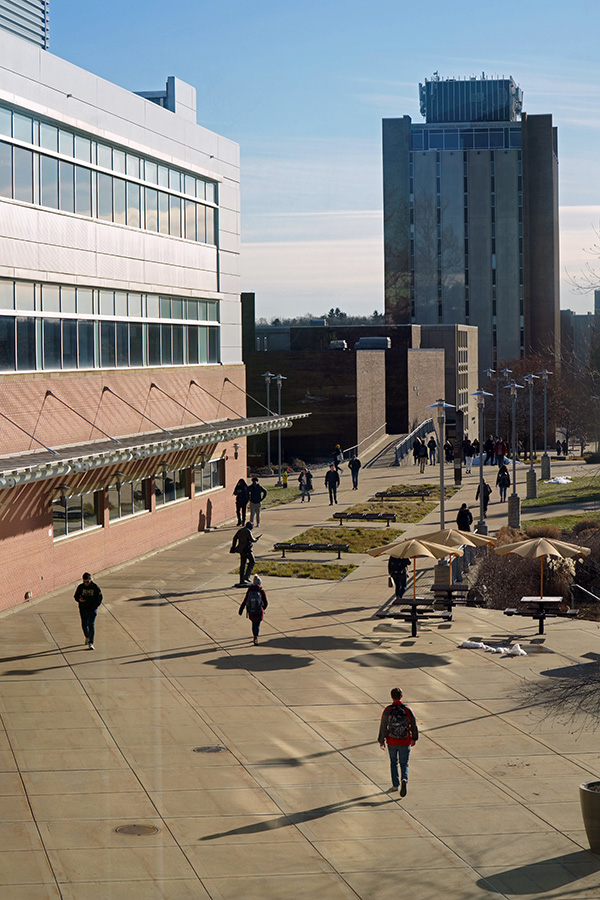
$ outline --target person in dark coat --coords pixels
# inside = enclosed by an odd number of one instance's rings
[[[309,503],[311,499],[311,492],[313,488],[312,475],[310,471],[306,469],[302,469],[298,479],[302,497],[301,502],[305,502],[305,498]]]
[[[435,439],[431,436],[427,444],[429,451],[429,465],[436,465],[436,458],[437,444]]]
[[[101,590],[97,584],[93,582],[90,573],[84,572],[82,576],[82,583],[77,586],[74,597],[78,604],[82,628],[84,635],[86,644],[90,650],[94,650],[95,626],[95,621],[98,609],[103,599]]]
[[[245,524],[246,516],[246,511],[249,497],[248,490],[248,486],[246,482],[243,478],[240,478],[237,483],[232,494],[235,496],[237,523],[240,526]]]
[[[260,625],[264,617],[264,612],[268,606],[267,596],[262,584],[260,577],[254,576],[252,585],[248,589],[239,609],[240,617],[245,609],[247,616],[251,621],[252,625],[253,643],[258,645],[258,640]]]
[[[358,474],[361,467],[361,460],[356,456],[351,458],[348,464],[348,467],[351,471],[353,490],[358,490]]]
[[[499,490],[500,502],[506,501],[507,490],[511,483],[510,475],[507,467],[504,464],[499,467],[496,484]]]
[[[410,563],[410,559],[397,557],[390,555],[388,561],[388,573],[394,583],[395,591],[395,600],[401,600],[407,588],[407,569]]]
[[[325,477],[325,485],[329,492],[329,497],[330,505],[337,504],[337,489],[340,483],[340,477],[333,463],[332,463]]]
[[[260,517],[262,500],[267,496],[267,491],[259,482],[258,477],[253,476],[248,491],[250,507],[250,521],[253,525],[255,516],[256,518],[256,524],[260,525]]]
[[[253,552],[253,544],[260,539],[260,535],[254,537],[252,533],[253,526],[251,522],[247,522],[243,527],[238,530],[234,536],[230,553],[240,553],[240,584],[250,583],[250,576],[255,564],[255,558]]]
[[[340,444],[336,444],[333,455],[333,464],[336,470],[339,471],[344,459],[343,451],[342,450]]]
[[[463,503],[457,514],[456,521],[459,530],[469,532],[471,531],[471,525],[473,521],[473,517],[465,502]]]
[[[492,492],[491,486],[483,479],[483,510],[484,518],[487,514],[487,510],[490,496]],[[480,495],[480,491],[481,485],[478,485],[475,501],[479,500]]]

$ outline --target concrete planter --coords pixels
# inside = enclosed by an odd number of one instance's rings
[[[592,852],[600,854],[600,781],[593,781],[579,785],[579,790],[582,815],[587,836]]]

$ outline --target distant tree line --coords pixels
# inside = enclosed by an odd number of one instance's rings
[[[317,315],[310,313],[306,313],[301,316],[291,317],[284,317],[276,316],[268,320],[263,317],[258,318],[256,324],[260,326],[272,325],[279,326],[297,326],[308,325],[312,320],[319,319],[327,319],[328,324],[333,325],[339,325],[341,324],[350,326],[365,325],[378,325],[385,324],[385,318],[384,314],[376,310],[369,316],[349,315],[338,307],[332,308],[328,312]]]

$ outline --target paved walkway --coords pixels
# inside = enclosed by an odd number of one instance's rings
[[[452,623],[426,624],[414,640],[407,625],[377,620],[372,613],[389,596],[384,559],[359,558],[360,567],[341,583],[265,578],[270,604],[258,647],[252,646],[249,623],[236,615],[242,594],[233,587],[236,558],[227,554],[234,525],[206,533],[98,577],[106,598],[97,620],[96,651],[84,648],[72,586],[0,617],[0,716],[0,787],[3,814],[0,826],[0,895],[4,900],[237,898],[263,900],[297,898],[387,900],[405,894],[417,900],[471,900],[489,898],[600,898],[600,859],[588,851],[579,811],[578,783],[600,775],[600,738],[587,722],[563,722],[524,705],[522,687],[541,674],[568,668],[600,652],[600,627],[595,623],[549,619],[544,637],[525,619],[508,619],[496,611],[459,608]],[[408,797],[390,796],[387,758],[376,743],[379,713],[397,683],[420,721],[421,736],[412,756]],[[321,477],[313,501],[265,511],[261,550],[329,517]],[[408,468],[362,472],[359,492],[349,491],[350,475],[344,472],[340,501],[351,503],[397,481],[433,480]],[[520,641],[528,656],[507,659],[457,647],[467,637],[492,642]],[[477,478],[473,477],[448,504],[449,523],[463,501],[473,504]],[[158,828],[155,835],[127,836],[114,830],[130,823]],[[494,529],[506,520],[506,505],[491,504],[489,525]],[[222,753],[194,752],[199,747],[223,747]]]

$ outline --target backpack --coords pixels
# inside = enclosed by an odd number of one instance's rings
[[[262,596],[259,590],[255,589],[250,589],[246,602],[246,609],[248,616],[257,616],[261,615],[263,609]]]
[[[393,705],[389,708],[387,730],[388,736],[395,739],[402,739],[411,738],[411,733],[409,715],[407,708],[402,704]]]

